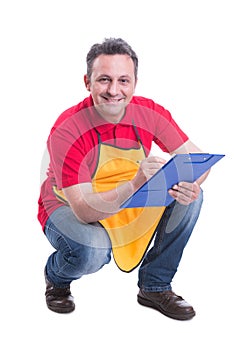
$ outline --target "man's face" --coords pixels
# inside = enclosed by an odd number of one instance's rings
[[[86,75],[84,78],[86,87],[88,91],[90,91],[93,98],[95,108],[103,118],[109,122],[117,123],[123,117],[126,105],[129,103],[135,90],[136,82],[134,71],[134,64],[130,56],[117,54],[115,55],[100,55],[94,60],[91,77],[90,81]]]

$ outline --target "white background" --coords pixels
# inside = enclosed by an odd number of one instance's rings
[[[10,0],[1,2],[0,13],[1,52],[0,56],[1,112],[1,274],[1,342],[4,349],[119,349],[142,349],[146,348],[181,349],[233,349],[233,243],[232,207],[233,189],[231,173],[233,169],[233,143],[232,122],[234,110],[233,105],[234,57],[233,50],[234,16],[232,0],[197,0],[113,1]],[[36,217],[40,182],[40,168],[48,133],[54,121],[63,110],[77,103],[87,95],[83,82],[86,54],[92,44],[101,41],[106,37],[121,37],[130,43],[139,56],[139,81],[136,94],[152,98],[170,110],[177,122],[193,141],[205,151],[212,153],[223,153],[227,156],[217,164],[204,185],[205,201],[199,221],[184,254],[181,264],[173,283],[173,289],[193,305],[198,314],[192,321],[181,322],[168,319],[157,312],[140,306],[136,303],[137,285],[137,270],[128,275],[120,272],[113,262],[96,274],[84,278],[72,284],[72,291],[76,301],[76,311],[69,315],[60,315],[50,312],[45,305],[43,270],[47,257],[53,250],[44,237]]]

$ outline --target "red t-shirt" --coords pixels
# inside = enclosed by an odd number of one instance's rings
[[[61,114],[51,130],[47,143],[50,158],[50,162],[47,174],[47,179],[43,182],[38,203],[39,205],[38,218],[43,228],[48,218],[55,209],[64,204],[57,199],[54,194],[52,188],[54,184],[60,189],[80,183],[91,182],[98,162],[99,150],[98,146],[100,141],[118,147],[126,149],[136,147],[138,140],[142,143],[146,156],[148,156],[153,141],[165,152],[172,152],[183,144],[188,138],[186,134],[182,131],[172,118],[171,114],[165,109],[151,100],[141,97],[134,96],[126,109],[125,114],[121,121],[116,124],[109,123],[102,118],[96,111],[93,105],[93,101],[91,95],[77,105],[70,108]]]

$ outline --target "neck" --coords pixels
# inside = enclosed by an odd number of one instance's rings
[[[109,123],[116,124],[118,124],[123,118],[125,114],[125,110],[119,115],[112,115],[103,113],[102,114],[100,110],[99,112],[99,109],[95,107],[96,110],[100,117]]]

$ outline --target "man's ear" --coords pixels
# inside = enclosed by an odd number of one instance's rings
[[[85,86],[88,91],[90,91],[90,81],[87,75],[88,74],[84,75],[84,80]]]

